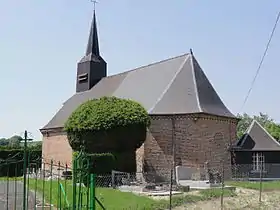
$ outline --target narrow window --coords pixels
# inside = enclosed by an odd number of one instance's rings
[[[89,74],[86,73],[78,75],[78,79],[79,83],[87,82],[88,80],[88,75]]]
[[[258,171],[256,172],[263,171],[265,170],[265,158],[263,154],[264,153],[256,152],[258,153],[254,153],[252,157],[253,157],[253,171]]]

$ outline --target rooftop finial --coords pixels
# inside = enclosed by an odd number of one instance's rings
[[[190,54],[193,55],[193,52],[191,47],[190,50]]]
[[[98,41],[97,26],[96,22],[95,7],[96,3],[99,3],[95,0],[92,0],[90,1],[94,3],[94,7],[93,18],[92,23],[90,31],[88,43],[86,53],[86,55],[92,54],[96,56],[99,56],[99,45]]]
[[[92,4],[93,2],[94,8],[94,12],[96,8],[96,4],[99,3],[95,0],[91,0]]]

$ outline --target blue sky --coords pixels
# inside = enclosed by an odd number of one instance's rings
[[[106,1],[100,0],[97,6],[97,17],[101,51],[108,64],[108,74],[114,74],[156,61],[188,52],[191,47],[197,59],[220,96],[231,111],[235,113],[239,112],[241,106],[264,50],[280,6],[280,0],[263,1],[245,0],[228,1],[218,0],[207,1],[199,0],[170,1],[164,0],[130,0]],[[61,106],[63,102],[75,92],[76,63],[84,55],[92,14],[92,3],[88,0],[51,0],[45,1],[29,0],[19,1],[0,1],[0,69],[1,73],[0,94],[1,98],[0,109],[0,136],[7,137],[16,134],[21,134],[26,128],[37,139],[41,139],[39,129],[44,126]],[[280,122],[280,113],[277,108],[280,103],[277,90],[279,89],[280,45],[280,25],[276,32],[261,71],[244,111],[250,114],[255,114],[261,111],[267,113],[276,120]]]

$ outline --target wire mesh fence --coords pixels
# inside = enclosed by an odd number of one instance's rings
[[[19,160],[16,160],[17,154],[9,159],[0,161],[0,169],[1,173],[0,182],[0,210],[11,210],[52,209],[93,209],[95,201],[94,189],[95,187],[95,178],[94,174],[87,173],[87,171],[81,170],[74,172],[67,164],[57,163],[53,161],[42,160],[41,157],[31,158],[31,151],[26,158],[21,159],[21,154]],[[100,202],[99,206],[102,207]]]
[[[233,200],[239,209],[246,205],[255,207],[263,205],[267,199],[267,192],[272,191],[277,194],[280,187],[280,164],[265,164],[261,167],[257,167],[253,164],[227,165],[221,164],[220,167],[197,167],[177,166],[173,169],[168,168],[154,171],[142,171],[130,173],[121,171],[114,170],[110,173],[104,174],[97,174],[94,181],[96,187],[94,193],[97,199],[96,209],[172,209],[179,206],[182,209],[196,209],[198,201],[208,202],[213,206],[207,209],[230,209]],[[6,170],[7,176],[0,178],[0,187],[1,195],[0,209],[23,209],[22,203],[24,198],[26,198],[26,209],[73,209],[73,185],[76,184],[77,189],[80,189],[79,193],[75,196],[77,200],[84,200],[83,209],[91,209],[87,201],[89,194],[86,181],[81,179],[73,183],[73,172],[72,168],[65,164],[57,163],[50,161],[40,160],[40,162],[34,161],[29,162],[26,172],[26,189],[24,189],[23,180],[24,175],[21,167],[22,161],[13,162],[9,165],[0,163],[0,171]],[[129,197],[121,207],[112,206],[113,195],[117,199],[122,199],[121,195],[126,195],[124,197]],[[244,194],[240,198],[240,192],[248,192],[249,192],[248,200],[246,204]],[[24,190],[26,190],[26,197],[24,197]],[[140,199],[147,199],[138,201]]]
[[[148,135],[148,140],[134,153],[118,154],[118,164],[115,169],[106,173],[95,172],[93,180],[89,175],[93,173],[87,170],[87,164],[95,166],[94,162],[81,163],[79,168],[65,164],[54,160],[43,159],[39,156],[32,153],[15,155],[5,160],[0,160],[0,205],[0,209],[6,210],[11,209],[85,209],[107,209],[111,210],[126,209],[153,209],[164,210],[179,207],[183,209],[231,209],[233,203],[238,204],[235,209],[242,209],[244,205],[249,206],[253,209],[262,205],[266,199],[267,191],[280,189],[280,164],[267,164],[258,161],[253,164],[237,164],[228,149],[228,145],[216,144],[223,138],[219,133],[214,136],[216,146],[208,151],[207,155],[202,156],[201,151],[197,152],[197,145],[193,146],[192,156],[183,156],[187,151],[182,150],[182,145],[174,140],[174,136],[179,136],[180,132],[170,132],[167,128],[164,133],[158,134],[164,139],[164,134],[175,142],[156,141]],[[244,203],[245,194],[239,193],[250,191],[249,197],[250,201]],[[208,202],[208,206],[197,206],[198,201],[204,201],[199,204]],[[94,207],[90,201],[92,197],[96,200]],[[151,145],[157,142],[158,148]],[[187,161],[188,157],[196,160]],[[94,189],[89,187],[94,182]],[[155,148],[154,152],[149,148]]]
[[[250,164],[230,165],[231,172],[231,176],[224,176],[224,173],[229,167],[221,165],[221,167],[208,169],[200,168],[176,166],[175,171],[174,175],[172,170],[169,171],[169,181],[166,177],[166,171],[158,172],[143,172],[129,173],[118,171],[114,171],[110,174],[96,176],[96,186],[110,188],[123,192],[127,192],[142,196],[146,196],[157,201],[161,200],[158,204],[162,203],[162,207],[156,207],[159,209],[172,209],[179,205],[183,209],[197,209],[196,203],[200,200],[213,205],[207,209],[221,209],[244,208],[250,206],[256,208],[264,205],[263,193],[273,190],[280,190],[280,183],[279,179],[280,171],[276,174],[277,168],[280,168],[280,164],[265,164],[265,170],[259,171],[253,171],[254,165]],[[232,207],[234,201],[236,206]],[[276,170],[274,174],[271,173]]]

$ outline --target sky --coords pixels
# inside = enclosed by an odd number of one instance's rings
[[[108,64],[108,74],[112,75],[144,65],[188,52],[191,47],[193,52],[204,71],[227,107],[235,114],[239,112],[245,112],[249,114],[268,113],[275,121],[280,121],[280,113],[278,108],[280,101],[278,95],[280,71],[280,24],[275,34],[259,75],[244,110],[240,110],[265,48],[280,7],[280,0],[261,1],[249,0],[244,1],[240,0],[231,1],[217,0],[184,0],[178,1],[152,0],[100,0],[96,6],[96,10],[101,54]],[[53,116],[61,107],[63,102],[75,93],[76,65],[85,52],[93,10],[93,5],[90,0],[51,0],[45,1],[29,0],[19,1],[0,1],[0,98],[0,137],[9,137],[13,135],[22,135],[26,129],[34,139],[41,140],[42,136],[39,131]]]

